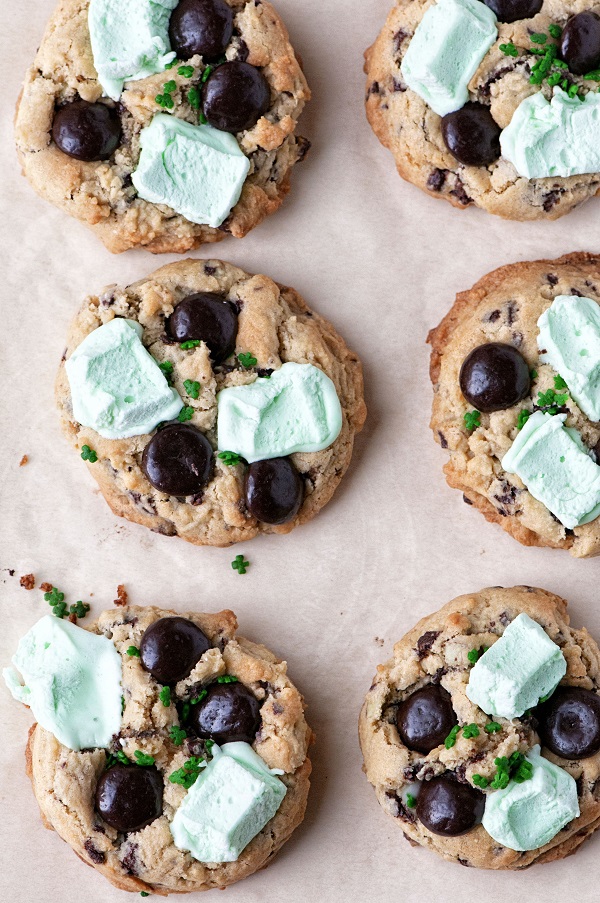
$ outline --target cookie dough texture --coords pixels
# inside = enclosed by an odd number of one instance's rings
[[[539,394],[553,388],[555,372],[551,366],[540,362],[537,342],[539,331],[536,321],[558,295],[583,295],[600,304],[600,256],[576,252],[558,259],[519,263],[503,267],[485,276],[472,289],[458,294],[454,305],[438,327],[429,332],[428,340],[432,347],[430,371],[434,392],[431,426],[436,440],[451,456],[444,469],[448,484],[462,491],[466,502],[478,508],[490,522],[497,523],[524,545],[566,549],[576,557],[590,557],[600,553],[600,518],[571,530],[564,527],[541,502],[534,499],[517,476],[504,471],[500,462],[518,434],[517,421],[520,410],[534,411]],[[464,414],[472,409],[460,392],[459,373],[463,360],[472,349],[487,342],[508,343],[518,349],[537,376],[532,382],[531,395],[510,409],[481,415],[481,427],[470,433],[464,427]],[[569,395],[561,412],[567,414],[566,426],[577,428],[587,448],[595,449],[600,441],[600,423],[589,420]]]
[[[359,729],[365,772],[384,810],[397,820],[406,838],[463,865],[489,869],[521,869],[537,862],[549,862],[571,854],[600,826],[600,754],[577,761],[563,760],[543,748],[544,756],[567,771],[577,781],[580,815],[542,848],[528,852],[516,852],[497,844],[481,825],[460,837],[444,837],[431,833],[402,802],[401,793],[409,783],[453,771],[459,781],[473,784],[472,774],[492,774],[495,770],[494,759],[518,751],[526,754],[539,740],[533,719],[493,719],[502,724],[502,732],[487,735],[482,728],[490,720],[465,694],[471,666],[467,658],[470,649],[492,645],[516,616],[524,612],[539,623],[561,649],[567,661],[567,672],[562,684],[598,691],[600,684],[600,650],[585,629],[577,630],[570,627],[566,601],[544,590],[521,586],[508,589],[496,587],[456,598],[438,612],[421,620],[394,648],[393,658],[379,667],[361,711]],[[459,724],[476,723],[481,731],[477,738],[465,739],[460,731],[454,748],[439,747],[426,755],[410,751],[402,744],[395,723],[397,703],[430,683],[439,683],[450,693]]]
[[[600,191],[600,173],[558,178],[527,179],[519,176],[513,165],[502,157],[486,168],[461,165],[447,149],[441,133],[441,118],[416,93],[409,89],[402,77],[401,63],[416,29],[433,0],[397,0],[378,38],[365,54],[367,79],[366,109],[369,121],[380,142],[391,151],[400,175],[434,197],[447,199],[455,206],[463,208],[473,204],[501,217],[517,220],[557,219]],[[549,24],[556,23],[563,28],[570,15],[590,9],[588,0],[545,0],[541,10],[534,18],[507,23],[498,22],[498,38],[485,56],[469,84],[469,100],[487,105],[500,128],[507,127],[520,101],[542,89],[549,101],[553,91],[545,82],[543,86],[530,85],[531,68],[539,58],[529,53],[521,53],[517,58],[507,56],[499,49],[500,45],[512,42],[521,52],[533,47],[529,35],[536,32],[548,33]],[[572,76],[572,81],[588,90],[590,83],[579,76]]]
[[[328,322],[310,310],[295,290],[280,286],[264,275],[249,275],[234,266],[215,260],[188,260],[165,266],[144,280],[126,288],[110,287],[101,295],[88,298],[71,325],[55,389],[66,435],[79,450],[85,443],[95,450],[99,460],[89,468],[113,512],[166,535],[178,535],[195,544],[224,546],[265,533],[288,533],[293,527],[308,521],[329,501],[350,464],[355,434],[362,428],[366,415],[361,364]],[[244,464],[229,466],[215,456],[213,477],[200,496],[181,498],[163,494],[150,485],[140,466],[144,448],[150,440],[149,435],[111,441],[74,421],[70,389],[63,362],[91,331],[117,316],[134,319],[144,327],[143,343],[158,362],[169,361],[173,364],[172,383],[183,399],[194,411],[190,424],[205,433],[216,450],[217,392],[222,388],[252,383],[258,374],[278,368],[286,361],[315,364],[333,380],[342,408],[343,421],[340,435],[328,449],[312,453],[298,453],[290,456],[304,482],[304,501],[295,519],[278,527],[257,522],[247,511],[244,499]],[[213,369],[206,345],[185,351],[165,335],[165,322],[178,302],[193,292],[218,292],[234,303],[239,311],[236,353],[251,352],[257,360],[256,368],[245,370],[235,358]],[[186,394],[185,380],[199,381],[201,388],[197,401]]]
[[[169,207],[147,202],[138,197],[130,178],[140,156],[140,133],[162,109],[155,101],[167,79],[177,82],[173,115],[197,125],[199,116],[186,99],[191,81],[178,74],[177,67],[144,79],[127,83],[118,105],[123,130],[122,143],[109,161],[81,162],[62,153],[50,138],[55,107],[80,97],[93,103],[103,96],[94,66],[87,21],[89,0],[61,0],[53,14],[32,67],[28,70],[17,110],[15,139],[23,172],[38,194],[74,217],[88,224],[111,251],[117,253],[139,245],[155,253],[170,252],[182,253],[205,243],[219,241],[228,233],[241,238],[268,215],[276,211],[289,190],[291,169],[305,156],[309,142],[295,134],[297,121],[310,93],[300,65],[289,42],[289,36],[279,16],[268,2],[249,0],[226,0],[234,11],[234,35],[225,53],[227,60],[242,60],[260,68],[271,87],[272,102],[269,110],[254,127],[235,136],[251,164],[240,200],[219,228],[191,223]],[[195,67],[194,86],[204,65],[199,55],[185,62]]]
[[[129,645],[139,646],[144,630],[159,618],[177,613],[156,608],[131,606],[104,612],[88,629],[111,638],[123,659],[123,684],[125,704],[120,734],[115,739],[113,752],[122,748],[131,759],[136,749],[153,756],[164,779],[163,815],[143,829],[123,836],[104,822],[94,809],[95,784],[104,771],[107,752],[102,749],[75,752],[61,745],[49,732],[37,725],[32,727],[27,748],[27,768],[45,826],[55,830],[82,859],[123,890],[163,895],[225,887],[266,866],[303,819],[309,789],[310,761],[306,754],[313,735],[305,722],[303,698],[287,677],[286,665],[265,648],[236,635],[237,621],[231,610],[212,615],[189,612],[182,614],[200,627],[214,644],[186,679],[176,685],[175,694],[180,701],[192,698],[201,685],[229,673],[249,687],[261,702],[262,724],[253,747],[270,768],[282,769],[287,793],[276,815],[250,843],[235,863],[204,864],[176,848],[168,825],[185,796],[184,788],[167,780],[170,774],[180,768],[194,751],[194,741],[186,740],[181,748],[173,745],[168,736],[170,727],[179,723],[175,706],[165,707],[159,699],[160,686],[141,666],[139,659],[125,654]]]

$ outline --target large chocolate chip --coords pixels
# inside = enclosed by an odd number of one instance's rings
[[[211,646],[210,641],[198,626],[186,618],[172,616],[159,619],[148,627],[141,640],[140,649],[141,665],[161,684],[173,684],[188,677],[190,673],[202,656]]]
[[[541,9],[543,4],[543,0],[483,0],[486,4],[496,15],[500,22],[511,23],[521,19],[527,19],[536,15]]]
[[[282,457],[255,462],[250,465],[246,474],[245,489],[246,504],[249,511],[257,520],[272,525],[282,524],[294,518],[298,512],[303,500],[303,485],[299,474],[289,458]]]
[[[270,108],[270,87],[264,75],[255,67],[241,61],[230,61],[216,68],[204,85],[202,94],[203,102],[203,110],[209,124],[218,129],[233,133],[237,133],[253,127],[261,116]]]
[[[191,425],[175,423],[159,430],[145,447],[142,458],[142,469],[150,482],[156,489],[167,494],[177,496],[189,496],[200,492],[208,483],[212,472],[213,450],[209,442],[201,432]]]
[[[103,774],[98,782],[95,795],[95,805],[98,812],[106,822],[120,832],[126,833],[136,831],[148,825],[162,814],[163,779],[159,771],[153,767],[142,767],[135,765],[125,765],[119,763],[111,767]]]
[[[176,307],[167,324],[169,335],[180,343],[192,340],[204,341],[208,347],[214,363],[220,363],[232,354],[235,349],[238,326],[238,316],[236,308],[227,300],[215,293],[205,292],[190,295],[183,299]]]
[[[191,706],[189,724],[198,737],[205,739],[211,739],[218,744],[237,741],[243,741],[251,744],[254,740],[260,724],[260,704],[252,692],[239,682],[233,683],[216,683],[209,686],[207,696],[197,704]]]
[[[596,693],[582,688],[570,687],[559,687],[549,700],[536,709],[535,713],[539,723],[539,733],[543,743],[554,754],[566,759],[582,759],[596,754],[600,749],[600,698]]]
[[[449,150],[458,161],[466,165],[475,166],[486,166],[492,163],[500,157],[500,128],[493,118],[488,107],[482,104],[474,102],[468,102],[462,108],[443,117],[441,124],[443,138]]]
[[[531,382],[529,367],[520,352],[513,346],[501,343],[487,343],[474,348],[463,362],[459,376],[460,388],[465,399],[479,411],[487,413],[512,407],[529,394]]]
[[[115,110],[102,103],[91,103],[80,99],[67,104],[56,111],[52,128],[52,138],[61,151],[77,159],[88,162],[108,159],[118,147],[121,137],[121,126],[118,114]]]
[[[223,54],[232,36],[233,24],[233,10],[224,0],[182,0],[173,12],[170,21],[169,32],[172,49],[176,52],[179,59],[186,60],[197,54],[202,56],[206,61],[214,60]]]
[[[459,783],[451,777],[444,775],[422,783],[417,799],[417,815],[422,824],[433,833],[445,836],[457,836],[467,833],[480,823],[483,815],[485,800],[484,795],[468,784]]]
[[[415,692],[398,705],[397,716],[397,725],[400,737],[405,746],[412,750],[426,754],[442,744],[450,732],[459,723],[453,709],[449,693],[442,686],[430,685]]]
[[[598,68],[600,64],[600,18],[595,12],[585,11],[572,16],[568,20],[561,34],[559,55],[568,65],[571,72],[575,74],[582,75]]]

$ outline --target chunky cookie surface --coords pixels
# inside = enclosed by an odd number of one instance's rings
[[[164,267],[142,281],[123,289],[112,287],[86,301],[70,328],[65,359],[95,330],[121,317],[136,321],[143,329],[142,344],[167,375],[186,406],[175,429],[190,432],[208,448],[201,465],[206,470],[201,491],[191,493],[186,485],[162,491],[149,481],[149,455],[144,464],[144,452],[153,437],[160,478],[160,443],[173,427],[123,439],[107,439],[74,419],[72,394],[63,359],[57,379],[57,400],[67,435],[77,448],[95,452],[87,466],[114,512],[166,535],[178,535],[193,543],[225,546],[264,533],[285,533],[312,518],[330,499],[350,463],[355,434],[361,429],[366,415],[361,364],[328,322],[310,310],[294,290],[280,286],[264,275],[249,275],[229,264],[214,260],[187,260]],[[331,379],[341,407],[341,429],[335,441],[319,451],[299,452],[279,459],[298,503],[287,509],[287,519],[271,515],[260,491],[251,492],[251,479],[256,475],[260,486],[272,485],[268,460],[248,467],[241,459],[217,451],[218,393],[225,388],[246,387],[276,373],[293,364],[311,365]],[[235,320],[230,356],[216,364],[213,351],[202,341],[182,342],[172,337],[185,318],[173,315],[183,300],[199,293],[214,293]],[[165,478],[175,472],[168,463]]]
[[[252,0],[226,0],[233,16],[233,27],[219,60],[255,71],[270,95],[266,110],[250,128],[242,121],[234,136],[250,166],[239,199],[220,227],[195,223],[165,204],[142,199],[131,180],[140,162],[140,136],[158,114],[167,114],[194,125],[207,121],[200,109],[207,76],[218,74],[220,66],[198,53],[178,60],[174,67],[139,80],[127,81],[118,102],[105,97],[94,64],[88,22],[89,0],[60,0],[47,28],[33,66],[28,71],[15,118],[17,150],[23,171],[37,193],[69,214],[88,224],[111,251],[118,252],[140,245],[153,252],[184,252],[205,243],[219,241],[228,233],[240,238],[279,207],[290,186],[290,170],[305,156],[309,142],[295,134],[297,119],[311,94],[282,21],[269,3]],[[91,116],[100,117],[101,141],[82,149],[78,124],[75,128],[76,150],[84,159],[68,155],[55,142],[66,134],[64,146],[73,141],[72,127],[77,105],[94,105],[83,115],[88,129]],[[72,122],[57,122],[66,115]]]
[[[378,38],[365,54],[367,79],[366,109],[370,124],[382,144],[392,152],[399,174],[432,196],[442,198],[461,208],[474,205],[505,218],[519,220],[557,219],[598,193],[600,186],[599,172],[559,177],[529,178],[519,174],[513,163],[500,153],[499,132],[507,128],[521,102],[539,92],[548,102],[563,85],[565,98],[597,91],[597,82],[585,77],[593,67],[572,65],[564,71],[552,62],[560,57],[561,33],[573,15],[594,12],[586,0],[511,3],[491,0],[489,7],[498,12],[497,35],[468,82],[468,99],[457,122],[457,112],[443,118],[418,94],[408,86],[401,70],[410,44],[425,14],[435,5],[429,0],[397,0]],[[500,21],[510,16],[501,14],[509,7],[517,17],[515,21]],[[555,56],[538,66],[551,45]],[[465,44],[455,34],[457,48]],[[565,143],[579,140],[571,135]],[[458,158],[448,147],[458,150]],[[472,154],[479,158],[473,166]],[[595,42],[600,41],[600,28]]]
[[[501,268],[487,275],[470,290],[459,294],[453,307],[437,328],[430,332],[428,340],[432,346],[430,373],[434,389],[431,425],[436,441],[449,452],[450,458],[444,469],[449,485],[462,491],[466,502],[478,508],[489,521],[496,523],[524,544],[566,549],[576,557],[594,556],[600,552],[600,521],[596,518],[572,529],[564,526],[546,506],[531,494],[517,474],[507,472],[501,462],[517,438],[532,412],[541,411],[566,415],[565,426],[575,428],[586,448],[597,458],[595,450],[600,439],[600,425],[585,414],[567,389],[556,389],[564,383],[554,367],[540,360],[538,320],[558,296],[585,297],[600,305],[600,259],[592,254],[576,253],[554,260],[519,263]],[[523,363],[526,384],[512,398],[502,402],[501,409],[477,415],[461,391],[460,374],[465,360],[474,349],[498,342]]]
[[[109,638],[122,658],[124,704],[121,727],[108,749],[88,749],[76,752],[60,744],[49,731],[36,724],[31,730],[27,751],[27,767],[43,819],[86,862],[123,890],[161,894],[223,888],[267,865],[302,820],[306,806],[311,766],[307,754],[312,734],[305,721],[303,699],[286,675],[286,665],[266,649],[235,634],[238,623],[230,610],[217,614],[177,613],[156,608],[131,606],[105,612],[87,629]],[[241,687],[254,698],[261,717],[252,747],[268,768],[279,769],[286,793],[276,814],[245,848],[235,862],[203,863],[175,846],[170,826],[191,785],[169,779],[205,755],[210,758],[210,745],[189,727],[184,712],[202,705],[190,702],[202,696],[207,687],[225,690]],[[169,704],[164,704],[165,687],[143,667],[141,658],[127,650],[143,648],[144,632],[164,618],[182,617],[201,630],[211,644],[187,677],[170,686]],[[124,767],[117,762],[119,756],[146,764],[125,766],[137,775],[153,774],[159,786],[160,815],[138,831],[117,830],[98,813],[97,791],[100,780]],[[107,814],[111,822],[131,816],[131,804],[120,809],[118,791]]]
[[[492,721],[469,697],[466,689],[476,660],[487,648],[492,648],[517,617],[526,615],[539,625],[564,656],[567,671],[555,693],[555,700],[568,687],[579,693],[592,691],[595,701],[600,684],[600,650],[585,629],[577,630],[570,627],[565,601],[547,591],[529,587],[491,588],[455,599],[436,613],[421,620],[394,648],[393,658],[379,667],[360,714],[359,731],[366,776],[375,789],[381,807],[394,818],[408,839],[442,855],[445,859],[465,865],[491,869],[522,869],[534,863],[560,859],[574,851],[600,825],[600,723],[596,717],[594,753],[580,748],[572,758],[558,756],[542,742],[543,760],[558,766],[576,795],[580,815],[567,823],[549,842],[536,850],[518,851],[496,842],[480,823],[484,805],[495,793],[506,793],[492,786],[503,762],[520,761],[539,743],[548,719],[541,705],[513,720],[495,716]],[[411,730],[406,713],[407,701],[424,691],[441,695],[456,727],[448,729],[446,742],[434,737],[427,752],[405,745],[398,729]],[[439,781],[450,789],[451,819],[432,832],[420,819],[430,815],[419,801],[424,790],[430,794]],[[428,713],[431,722],[440,724],[439,707],[425,709],[421,701],[419,718]],[[527,788],[527,778],[517,787]]]

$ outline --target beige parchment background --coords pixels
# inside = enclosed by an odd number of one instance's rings
[[[112,605],[118,583],[124,583],[132,603],[215,610],[229,606],[237,612],[242,631],[288,659],[290,673],[305,695],[318,741],[313,748],[314,780],[306,821],[269,869],[226,891],[229,903],[387,901],[414,903],[464,903],[479,899],[534,903],[575,898],[581,903],[598,899],[600,835],[587,843],[575,858],[514,874],[478,872],[447,863],[406,843],[398,826],[381,812],[362,772],[356,727],[359,706],[378,663],[389,656],[393,643],[420,618],[456,595],[489,585],[538,584],[570,599],[572,620],[600,638],[600,561],[574,561],[564,552],[524,548],[463,504],[460,494],[447,489],[441,472],[444,456],[429,434],[430,391],[425,333],[447,312],[455,294],[498,265],[581,250],[600,250],[600,198],[554,224],[507,223],[475,210],[457,211],[402,182],[365,122],[362,53],[384,22],[390,0],[277,0],[315,95],[300,125],[315,147],[293,178],[293,191],[282,210],[241,242],[230,238],[196,256],[220,256],[252,272],[263,272],[298,289],[311,305],[331,320],[364,360],[370,414],[351,469],[335,499],[316,520],[287,537],[256,540],[235,551],[193,547],[114,518],[61,433],[53,402],[53,382],[69,319],[85,295],[110,283],[135,281],[166,261],[139,250],[114,258],[83,226],[39,200],[19,173],[12,143],[12,113],[21,80],[39,42],[54,0],[0,0],[1,113],[0,120],[0,318],[2,419],[0,423],[0,663],[6,664],[20,637],[48,608],[40,592],[20,589],[19,576],[29,572],[64,589],[70,601],[91,600],[95,614]],[[23,750],[31,717],[0,686],[0,899],[12,903],[116,903],[128,898],[79,861],[58,836],[43,829],[24,770]],[[229,564],[239,550],[252,562],[247,575],[239,577]]]

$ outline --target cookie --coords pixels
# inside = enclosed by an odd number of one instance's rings
[[[116,0],[60,0],[50,21],[34,63],[26,76],[16,115],[16,145],[23,172],[38,194],[91,227],[112,253],[141,245],[154,253],[183,252],[230,235],[241,238],[279,207],[290,186],[291,169],[305,156],[310,143],[296,134],[297,120],[311,94],[280,17],[269,3],[248,0],[166,0],[156,5],[144,0],[124,5]]]
[[[127,607],[104,612],[86,631],[107,639],[121,674],[123,707],[119,730],[103,748],[74,749],[58,741],[51,731],[37,723],[31,728],[27,750],[27,768],[44,823],[70,845],[79,857],[120,889],[161,895],[226,887],[266,866],[303,819],[309,788],[310,762],[307,752],[312,736],[304,717],[303,698],[286,675],[286,665],[266,649],[237,635],[237,621],[232,611],[210,614],[189,612],[182,615],[152,607]],[[181,821],[182,806],[200,787],[218,790],[208,773],[229,756],[244,760],[239,751],[278,788],[278,809],[235,857],[207,863],[192,855],[175,826]],[[81,628],[47,615],[53,638],[58,630],[83,633]],[[254,778],[235,772],[237,793],[243,785],[251,797],[256,788]],[[199,636],[201,644],[194,649],[190,634]],[[214,837],[226,828],[214,822]],[[63,722],[73,718],[73,710],[63,715]],[[103,683],[106,695],[110,686],[109,678]]]
[[[215,260],[189,260],[168,265],[128,288],[111,287],[87,299],[72,323],[55,387],[65,433],[81,453],[113,512],[166,535],[178,535],[193,543],[224,546],[265,533],[284,533],[309,520],[329,501],[350,463],[354,438],[366,419],[361,364],[328,322],[310,310],[298,294],[262,275],[249,275],[234,266]],[[90,341],[100,346],[103,334],[112,332],[105,341],[115,343],[107,370],[117,374],[112,384],[104,369],[105,390],[95,382],[91,371],[102,358],[102,350],[85,351]],[[145,388],[136,382],[139,366]]]
[[[473,205],[505,218],[517,220],[555,220],[598,193],[600,186],[600,157],[587,143],[600,137],[590,123],[597,118],[597,71],[600,60],[600,22],[584,0],[562,3],[534,0],[513,3],[508,0],[491,0],[486,4],[472,0],[397,0],[377,40],[366,52],[366,109],[369,122],[380,142],[392,152],[400,176],[434,197],[443,198],[461,209]],[[545,123],[536,131],[535,122]]]
[[[432,347],[430,372],[434,390],[431,426],[436,440],[451,456],[444,469],[449,485],[462,491],[466,503],[479,509],[489,521],[497,523],[523,544],[565,549],[576,557],[591,557],[600,551],[600,523],[592,505],[585,517],[580,510],[573,518],[566,510],[580,492],[586,501],[600,471],[596,466],[600,436],[600,414],[589,404],[590,376],[600,353],[593,344],[596,328],[582,325],[580,309],[593,318],[600,302],[600,257],[577,252],[556,260],[525,262],[503,267],[482,278],[472,289],[459,294],[452,309],[427,338]],[[547,458],[542,468],[537,460],[515,465],[515,452],[536,420],[550,430],[560,427],[554,439],[567,441],[587,475],[583,481],[572,473],[567,451],[555,452],[556,443],[543,443]],[[573,371],[549,334],[548,317],[554,325],[557,310],[566,317],[563,335],[576,344],[578,332],[588,347],[572,346],[580,373]],[[481,379],[480,389],[489,380],[490,397],[477,393],[477,379]],[[571,436],[583,446],[578,450],[563,427],[577,431]],[[568,470],[568,479],[555,474],[559,465]],[[535,473],[521,469],[529,463],[534,465]]]
[[[459,597],[424,619],[395,645],[393,658],[379,667],[361,711],[359,729],[365,772],[383,809],[396,819],[406,838],[463,865],[491,869],[522,869],[534,863],[557,860],[575,851],[600,825],[599,779],[600,775],[600,649],[586,631],[570,628],[566,601],[544,590],[522,586],[511,588],[494,587]],[[471,698],[477,698],[489,713],[497,705],[510,717],[486,713]],[[550,687],[543,703],[537,703],[539,687]],[[491,686],[491,702],[481,690],[487,680]],[[510,642],[512,659],[502,661]],[[533,708],[523,713],[523,706],[534,700]],[[534,848],[536,837],[548,840]],[[474,680],[478,670],[485,679]],[[553,685],[562,673],[558,688]]]

